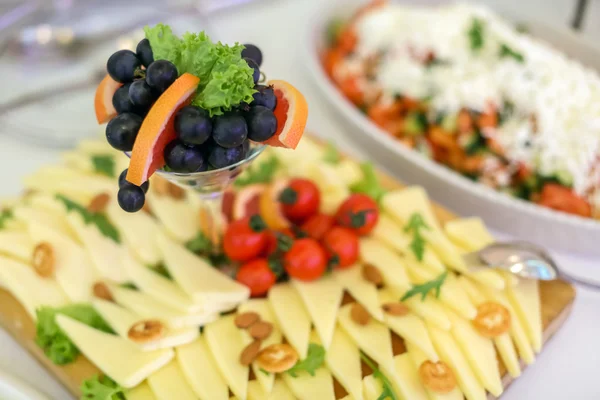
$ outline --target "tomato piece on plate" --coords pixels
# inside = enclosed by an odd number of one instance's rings
[[[377,203],[370,196],[358,193],[350,196],[341,204],[336,214],[336,220],[339,225],[352,229],[359,235],[367,235],[373,230],[379,219],[379,211]]]
[[[359,254],[359,240],[357,234],[353,231],[347,228],[337,226],[332,228],[325,236],[323,240],[323,244],[331,256],[333,264],[340,268],[344,268],[353,265],[358,260]]]
[[[295,178],[290,181],[285,189],[279,194],[279,200],[282,205],[283,212],[286,217],[292,221],[297,222],[301,222],[307,219],[318,211],[320,203],[320,193],[318,188],[315,183],[309,180],[300,178]]]
[[[225,253],[231,260],[245,262],[257,257],[263,252],[267,244],[268,238],[264,223],[258,214],[253,216],[241,219],[230,223],[225,232],[223,239],[223,248]]]
[[[301,227],[301,231],[305,234],[312,238],[317,240],[321,240],[328,231],[332,228],[335,223],[335,218],[329,215],[318,213],[309,218]]]
[[[237,273],[236,278],[237,281],[247,286],[250,290],[251,296],[260,296],[266,294],[270,288],[274,285],[277,279],[276,274],[271,269],[267,260],[263,258],[259,258],[249,262],[241,266]]]
[[[322,245],[312,238],[304,238],[295,241],[289,251],[284,256],[283,263],[286,271],[290,277],[305,281],[313,281],[321,277],[326,272],[328,260],[327,254]]]

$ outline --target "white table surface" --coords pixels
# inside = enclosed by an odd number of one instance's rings
[[[229,13],[223,13],[212,16],[210,29],[219,40],[255,43],[261,47],[265,56],[263,68],[270,76],[292,81],[306,96],[310,107],[309,128],[319,135],[336,141],[343,150],[361,157],[361,152],[345,139],[338,117],[320,96],[302,63],[302,53],[308,22],[320,0],[269,0]],[[600,385],[597,375],[600,368],[600,295],[579,289],[572,314],[565,325],[546,346],[533,365],[509,388],[503,398],[507,400],[536,399],[564,399],[591,400],[600,398]],[[0,197],[17,194],[21,189],[20,181],[23,176],[44,165],[58,160],[59,151],[30,146],[6,135],[0,123]],[[56,400],[67,400],[72,398],[54,379],[5,332],[0,329],[0,368],[13,373]],[[600,260],[593,260],[565,254],[556,254],[558,261],[570,271],[582,273],[600,278]],[[90,121],[90,134],[96,131],[93,121]]]

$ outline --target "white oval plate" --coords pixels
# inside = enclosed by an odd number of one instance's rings
[[[600,221],[592,220],[555,211],[512,197],[471,181],[448,168],[426,158],[404,146],[386,134],[366,117],[340,93],[327,76],[321,65],[320,55],[325,43],[327,23],[336,17],[348,18],[365,0],[339,0],[335,2],[323,2],[329,7],[318,10],[309,29],[305,49],[307,64],[313,78],[327,99],[341,115],[348,128],[347,134],[374,160],[405,183],[423,185],[434,199],[462,215],[479,215],[491,226],[502,231],[543,245],[549,248],[591,255],[600,255]],[[600,69],[600,49],[581,39],[566,29],[551,27],[535,21],[526,21],[531,34],[550,43],[570,56],[591,67]],[[418,4],[439,4],[445,1],[422,0]],[[500,12],[507,17],[508,12]],[[406,5],[412,2],[403,0]]]
[[[4,371],[0,371],[0,399],[5,400],[50,400],[50,398],[42,394],[18,378]]]

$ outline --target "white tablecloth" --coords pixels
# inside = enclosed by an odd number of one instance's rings
[[[323,0],[273,1],[260,2],[232,13],[220,13],[211,18],[210,30],[221,40],[255,43],[261,47],[265,56],[263,68],[269,76],[291,81],[307,96],[310,108],[309,128],[317,134],[337,142],[343,150],[361,157],[361,152],[345,139],[337,117],[320,96],[303,65],[302,50],[306,35],[306,26],[314,9]],[[600,386],[597,375],[600,368],[600,295],[579,289],[572,315],[564,326],[546,346],[534,365],[526,370],[523,374],[507,391],[503,398],[507,400],[538,399],[564,399],[591,400],[600,398]],[[6,135],[0,125],[0,196],[16,194],[21,190],[20,179],[41,166],[58,160],[59,152],[30,146]],[[71,398],[62,387],[4,332],[0,330],[0,368],[14,373],[54,399],[66,400]],[[600,260],[583,259],[573,255],[557,254],[558,261],[571,271],[584,273],[600,278]],[[96,128],[90,124],[90,132]]]

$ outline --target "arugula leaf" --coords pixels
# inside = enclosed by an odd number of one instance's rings
[[[234,181],[235,186],[241,187],[257,183],[268,183],[272,181],[274,176],[278,169],[280,164],[278,160],[274,155],[267,160],[258,163],[249,167],[244,174],[243,174]]]
[[[62,365],[67,364],[75,360],[79,353],[79,351],[75,345],[60,329],[55,320],[56,314],[62,314],[68,316],[94,328],[113,334],[112,330],[90,304],[71,304],[60,308],[42,307],[36,310],[36,335],[35,342],[41,347],[52,362],[58,365]]]
[[[83,218],[85,224],[92,224],[96,225],[100,232],[105,236],[111,239],[116,243],[120,243],[120,236],[119,232],[103,213],[92,213],[86,208],[62,195],[56,195],[56,198],[64,204],[68,212],[73,211],[79,213]]]
[[[470,46],[473,51],[477,51],[484,47],[484,23],[481,19],[473,17],[471,25],[467,33],[470,42]]]
[[[382,392],[376,400],[383,400],[388,399],[395,400],[399,400],[399,399],[394,392],[393,387],[390,381],[376,365],[361,351],[360,356],[363,362],[369,366],[373,372],[373,376],[377,379],[379,379],[382,384]]]
[[[336,164],[341,160],[341,156],[337,148],[333,143],[329,142],[322,157],[325,162],[332,164]]]
[[[354,193],[362,193],[367,195],[371,197],[379,203],[386,191],[381,185],[378,178],[374,167],[371,162],[364,162],[366,163],[361,163],[360,167],[363,173],[363,179],[360,181],[352,185],[349,189]]]
[[[165,278],[170,280],[174,280],[173,279],[169,271],[164,264],[161,263],[155,266],[150,266],[146,267],[148,268],[152,271]]]
[[[424,283],[420,285],[415,286],[407,292],[405,294],[401,299],[402,302],[410,298],[419,294],[421,295],[421,300],[424,301],[427,295],[430,291],[435,290],[436,292],[436,297],[439,297],[441,289],[441,287],[445,280],[448,274],[448,271],[445,271],[435,279]]]
[[[518,62],[523,64],[525,60],[523,55],[520,53],[514,50],[507,45],[506,44],[502,44],[499,51],[499,57],[501,58],[510,57],[514,59]]]
[[[94,167],[94,171],[99,174],[101,174],[112,178],[116,177],[115,172],[115,161],[113,157],[109,155],[92,155],[92,162]]]
[[[125,389],[119,385],[109,377],[96,375],[91,378],[84,381],[82,384],[80,389],[82,394],[80,400],[88,399],[95,400],[125,400]]]
[[[421,215],[421,214],[415,212],[411,215],[407,224],[404,228],[404,232],[409,233],[413,235],[410,245],[410,247],[414,254],[416,258],[420,261],[422,261],[424,256],[426,240],[421,236],[421,230],[424,229],[429,230],[430,228],[426,223]]]
[[[185,247],[192,252],[201,254],[206,253],[212,249],[212,243],[202,232],[198,232],[197,236],[186,243]]]
[[[308,350],[307,357],[303,360],[298,361],[292,368],[286,372],[295,378],[300,371],[305,371],[311,375],[311,376],[315,376],[316,370],[322,366],[324,362],[325,356],[325,350],[323,346],[314,343],[310,343]]]
[[[8,209],[5,209],[0,212],[0,230],[4,229],[7,221],[13,218],[13,214],[12,210]]]

